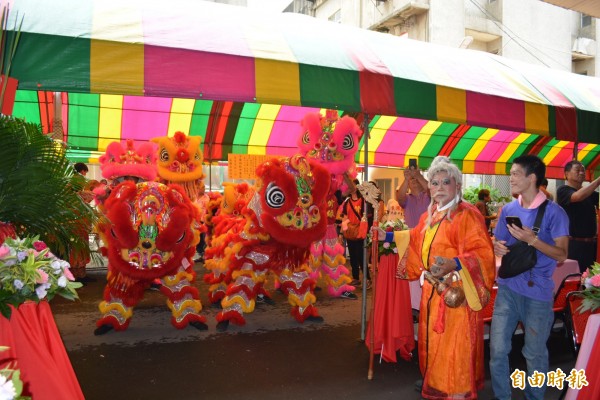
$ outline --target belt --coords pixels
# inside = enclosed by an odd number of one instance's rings
[[[597,242],[597,237],[586,237],[588,238],[582,237],[575,237],[569,236],[570,241],[571,240],[583,242]]]

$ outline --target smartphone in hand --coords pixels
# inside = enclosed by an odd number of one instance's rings
[[[409,161],[409,169],[417,169],[417,159],[415,158],[410,158]]]
[[[507,225],[510,224],[511,224],[518,227],[522,229],[523,227],[522,223],[519,217],[517,216],[506,216],[506,221]]]

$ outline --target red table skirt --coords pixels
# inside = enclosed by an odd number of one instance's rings
[[[24,383],[25,389],[23,394],[29,396],[36,400],[49,400],[62,399],[67,400],[84,399],[81,389],[67,354],[53,317],[49,304],[45,301],[38,304],[31,302],[25,303],[17,309],[12,308],[12,315],[10,320],[0,315],[0,345],[11,347],[8,351],[0,352],[0,370],[9,362],[16,361],[16,368],[21,371],[21,378]]]
[[[596,400],[600,399],[600,335],[597,335],[594,342],[585,371],[586,376],[589,386],[582,388],[579,392],[577,399],[580,400]]]
[[[376,278],[374,315],[369,322],[365,340],[367,347],[370,348],[372,323],[374,319],[374,353],[381,354],[384,361],[391,362],[397,362],[396,352],[399,352],[400,357],[406,360],[410,360],[415,346],[413,321],[409,285],[407,280],[395,278],[398,255],[393,255],[384,255],[379,258],[377,280]]]

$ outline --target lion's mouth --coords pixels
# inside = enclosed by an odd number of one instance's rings
[[[160,268],[172,258],[172,252],[163,252],[155,249],[152,251],[146,251],[145,249],[135,248],[131,250],[127,249],[121,249],[121,258],[134,268],[142,270],[148,270]]]
[[[292,211],[283,214],[277,217],[278,224],[290,229],[303,230],[312,228],[318,224],[321,218],[319,208],[313,205],[307,208],[297,207]]]

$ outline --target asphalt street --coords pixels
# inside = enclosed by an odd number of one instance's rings
[[[94,336],[95,322],[100,316],[98,308],[105,282],[105,270],[95,269],[88,274],[97,279],[79,290],[80,301],[72,302],[57,298],[51,304],[55,319],[79,382],[86,399],[262,399],[266,400],[355,399],[420,399],[412,385],[420,376],[416,353],[411,362],[401,360],[397,363],[376,362],[372,381],[367,378],[369,353],[361,338],[361,292],[358,300],[329,298],[324,290],[317,292],[319,310],[325,321],[319,324],[311,323],[299,324],[289,314],[289,304],[280,292],[272,292],[276,305],[259,304],[254,312],[247,316],[247,325],[239,327],[231,324],[227,332],[217,332],[215,316],[219,310],[208,304],[205,285],[200,278],[204,272],[202,264],[195,264],[199,278],[196,284],[200,289],[209,327],[208,331],[199,331],[191,327],[179,331],[170,325],[170,313],[165,304],[166,299],[160,292],[147,291],[143,300],[135,310],[129,329],[123,332],[112,331],[102,336]],[[549,342],[552,370],[559,367],[568,373],[576,362],[564,332],[553,332]],[[515,335],[511,361],[514,368],[526,369],[521,355],[522,335]],[[485,389],[479,393],[481,399],[493,398],[487,370]],[[559,390],[548,388],[546,399],[559,399]],[[516,390],[514,399],[523,398],[522,393]],[[486,341],[486,366],[488,359],[488,345]]]

